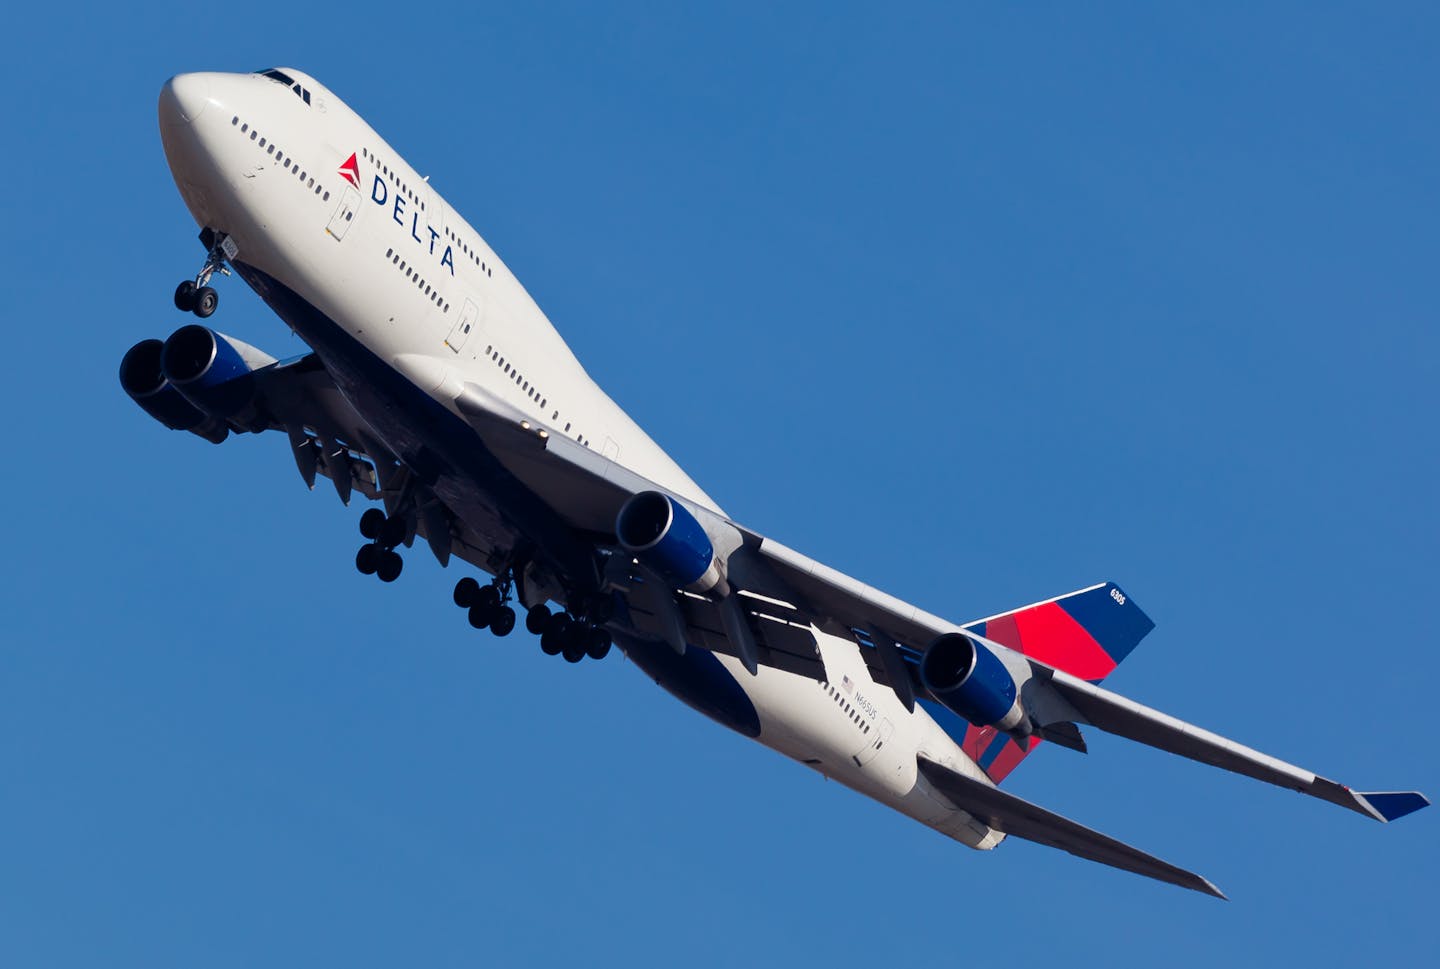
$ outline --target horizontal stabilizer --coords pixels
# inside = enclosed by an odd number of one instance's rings
[[[930,783],[958,807],[994,829],[1018,838],[1061,849],[1073,855],[1223,899],[1224,895],[1208,880],[1006,792],[920,757],[918,761],[919,770]]]

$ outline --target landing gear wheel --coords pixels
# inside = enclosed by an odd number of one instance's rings
[[[404,517],[397,516],[385,518],[379,527],[377,539],[384,547],[393,548],[403,543],[407,535],[407,526]]]
[[[562,636],[562,654],[568,663],[578,663],[585,657],[589,631],[589,627],[577,622],[572,622],[566,628]]]
[[[372,575],[376,573],[379,566],[382,550],[373,544],[365,544],[359,549],[356,555],[355,561],[357,569],[361,574]]]
[[[498,637],[505,637],[514,629],[516,622],[516,612],[508,606],[499,606],[494,610],[490,625],[491,631]]]
[[[541,637],[541,648],[547,655],[556,655],[561,653],[567,641],[567,634],[571,624],[570,617],[562,613],[552,616]]]
[[[193,311],[196,316],[202,319],[208,318],[213,314],[218,306],[218,292],[210,286],[202,286],[195,291],[195,300]]]
[[[476,602],[480,587],[477,581],[473,577],[467,576],[460,579],[456,584],[453,595],[453,599],[456,605],[463,608],[468,608]]]
[[[534,635],[540,635],[544,633],[551,621],[551,613],[548,607],[543,604],[538,604],[527,611],[525,622],[526,630]]]
[[[178,285],[174,294],[174,304],[179,311],[190,313],[195,309],[197,288],[193,280],[185,280]]]
[[[403,568],[403,560],[400,555],[392,550],[385,549],[381,552],[376,572],[381,581],[387,583],[395,581],[399,576]]]
[[[477,629],[484,629],[490,625],[494,617],[493,609],[478,602],[470,606],[468,612],[468,619],[471,626]]]
[[[493,585],[487,585],[478,587],[475,601],[491,608],[497,607],[501,605],[501,596],[499,590]]]
[[[587,642],[585,649],[587,655],[596,660],[604,659],[611,647],[611,637],[608,631],[593,627],[588,630]]]
[[[380,508],[370,507],[362,514],[359,521],[359,531],[363,537],[373,541],[379,537],[381,527],[386,519],[384,513]]]

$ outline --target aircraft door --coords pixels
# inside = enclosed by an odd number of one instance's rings
[[[454,352],[458,354],[474,328],[478,327],[480,320],[480,308],[471,300],[467,298],[455,323],[445,341],[446,345]]]
[[[858,765],[863,767],[875,757],[889,740],[893,733],[893,724],[887,719],[882,718],[877,726],[875,739],[871,744],[855,755],[854,759]]]
[[[327,231],[337,242],[342,241],[355,216],[358,207],[359,195],[353,188],[347,187],[341,192],[339,204],[327,227]]]

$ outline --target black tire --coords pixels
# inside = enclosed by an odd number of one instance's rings
[[[197,287],[192,280],[185,280],[178,285],[174,294],[174,304],[177,309],[185,313],[193,312],[195,308]]]
[[[568,641],[562,650],[562,655],[566,661],[573,664],[581,662],[584,658],[586,654],[583,644]]]
[[[385,514],[380,508],[372,507],[365,510],[359,520],[359,531],[364,538],[372,541],[378,538],[381,527],[385,520]]]
[[[492,584],[488,584],[478,588],[476,601],[484,604],[492,608],[497,607],[501,605],[501,598],[499,590]]]
[[[212,287],[206,286],[196,290],[193,314],[202,319],[212,316],[218,306],[218,293]]]
[[[378,568],[382,550],[373,544],[367,544],[360,547],[356,555],[355,563],[358,571],[365,575],[372,575],[376,573]]]
[[[468,610],[468,621],[473,628],[480,629],[486,628],[491,624],[494,614],[492,609],[482,604],[477,603],[470,606]]]
[[[516,624],[516,612],[511,608],[503,605],[495,608],[490,625],[491,631],[498,637],[507,636],[514,628]]]
[[[558,655],[563,648],[560,638],[552,631],[548,630],[541,635],[541,648],[544,653],[548,655]]]
[[[381,552],[376,575],[385,583],[394,582],[399,576],[403,568],[403,560],[398,553],[388,549]]]
[[[398,516],[385,518],[379,527],[377,539],[382,546],[393,549],[403,543],[407,535],[407,525],[404,517]]]
[[[572,621],[569,616],[562,613],[551,615],[546,629],[542,632],[541,639],[542,650],[549,655],[556,655],[561,653],[568,641],[567,637]]]
[[[603,629],[593,628],[588,633],[586,647],[586,652],[589,657],[595,660],[602,660],[607,656],[611,648],[612,641],[609,632]]]
[[[453,595],[453,599],[456,605],[462,608],[470,608],[476,601],[476,597],[480,589],[478,582],[473,577],[465,576],[456,583]]]
[[[534,635],[542,635],[548,627],[551,616],[549,608],[543,604],[538,604],[527,611],[525,623],[527,631]]]

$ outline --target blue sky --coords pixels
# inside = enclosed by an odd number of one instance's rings
[[[1434,810],[1385,828],[1320,803],[1098,735],[1088,756],[1042,750],[1007,782],[1017,793],[1206,874],[1234,899],[1220,903],[1019,842],[975,854],[692,714],[617,658],[569,668],[525,637],[475,636],[449,602],[450,574],[416,553],[392,588],[353,572],[357,510],[303,486],[274,435],[213,446],[153,424],[121,394],[114,374],[125,348],[182,324],[169,295],[202,255],[159,148],[154,106],[161,83],[176,71],[294,65],[317,75],[362,113],[496,246],[599,380],[740,520],[834,566],[960,621],[1112,577],[1159,625],[1109,684],[1126,694],[1358,787],[1440,789],[1434,739],[1437,434],[1437,19],[1430,5],[1016,5],[477,5],[409,7],[363,3],[137,10],[39,5],[13,15],[0,88],[6,122],[4,268],[11,512],[0,638],[0,964],[20,966],[960,964],[1021,960],[1056,965],[1374,964],[1431,957],[1440,842]],[[301,348],[258,300],[227,279],[216,326],[283,357]]]

